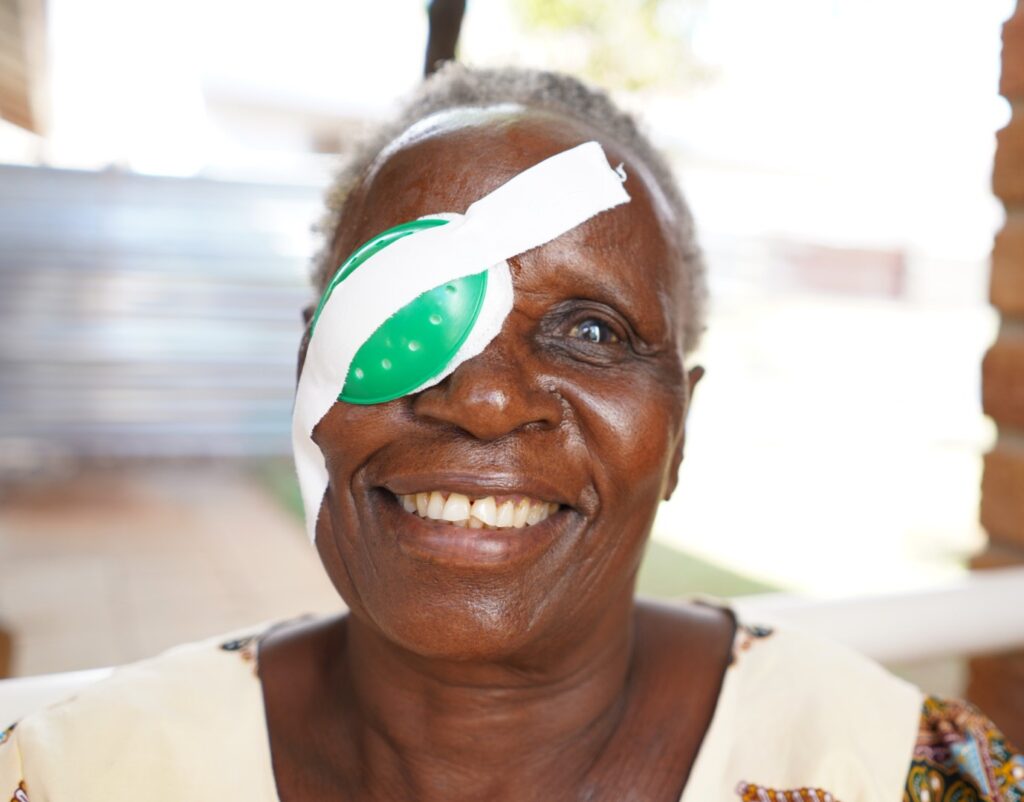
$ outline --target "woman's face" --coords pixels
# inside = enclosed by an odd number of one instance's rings
[[[392,641],[419,654],[458,659],[499,659],[566,644],[613,605],[628,606],[636,571],[659,499],[671,493],[681,456],[688,385],[682,362],[680,261],[664,231],[673,223],[645,170],[612,142],[602,141],[612,165],[624,162],[631,202],[601,214],[551,242],[510,260],[516,300],[501,332],[480,355],[462,364],[446,381],[422,393],[366,407],[337,402],[313,432],[325,456],[330,480],[316,542],[327,571],[354,614]],[[562,117],[507,110],[462,110],[433,120],[387,152],[353,194],[334,248],[338,261],[371,236],[401,222],[440,212],[460,212],[519,172],[556,153],[600,135]],[[529,526],[474,530],[405,511],[400,496],[436,492],[504,502],[526,500],[558,506],[546,519]]]

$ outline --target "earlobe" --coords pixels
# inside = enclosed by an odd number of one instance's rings
[[[687,372],[687,388],[688,388],[683,426],[673,457],[665,492],[662,499],[668,501],[674,492],[677,485],[679,472],[684,456],[686,436],[686,425],[695,390],[706,371],[700,366],[695,366]]]
[[[687,376],[688,391],[687,396],[687,406],[686,411],[688,416],[694,394],[697,386],[705,374],[705,370],[701,365],[696,365],[688,371]]]
[[[685,423],[684,429],[681,434],[673,456],[667,483],[663,496],[663,501],[668,501],[674,492],[678,483],[679,470],[684,456],[685,436]]]

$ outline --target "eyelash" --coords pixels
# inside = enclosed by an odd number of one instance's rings
[[[602,366],[616,364],[633,356],[641,356],[645,351],[646,345],[636,335],[629,323],[615,310],[602,303],[573,298],[559,304],[542,320],[540,336],[553,351],[573,360]],[[605,340],[596,342],[585,334],[591,325],[599,328]]]

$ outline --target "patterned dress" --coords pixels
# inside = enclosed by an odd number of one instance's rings
[[[1024,755],[1015,751],[1002,734],[987,717],[965,702],[927,698],[923,705],[920,727],[907,780],[904,801],[911,802],[1020,802],[1024,799]]]
[[[869,661],[841,647],[791,631],[745,626],[738,628],[733,657],[711,722],[680,802],[1024,802],[1024,759],[985,716],[966,703],[927,697]],[[278,802],[255,658],[263,629],[180,647],[155,658],[118,669],[112,677],[80,691],[78,695],[0,731],[0,802],[225,802]]]

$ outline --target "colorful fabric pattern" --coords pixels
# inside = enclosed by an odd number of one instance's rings
[[[748,784],[744,782],[737,787],[736,792],[740,797],[741,802],[839,802],[831,793],[818,789],[805,788],[787,791],[769,789],[762,786]]]
[[[768,638],[773,634],[774,630],[770,627],[758,625],[750,625],[740,623],[737,627],[733,645],[733,649],[730,664],[735,664],[743,653],[749,650],[756,642]]]
[[[221,644],[220,649],[224,651],[232,652],[236,652],[243,660],[252,665],[253,675],[258,677],[258,671],[256,663],[259,638],[256,634],[242,638],[230,640]]]
[[[14,742],[14,734],[17,724],[12,724],[4,729],[0,730],[0,801],[5,802],[29,802],[26,786],[21,771],[21,761]]]
[[[906,784],[903,802],[1022,802],[1024,798],[1024,755],[1016,752],[996,726],[983,714],[968,703],[956,700],[947,701],[928,696],[923,704],[919,734]]]

